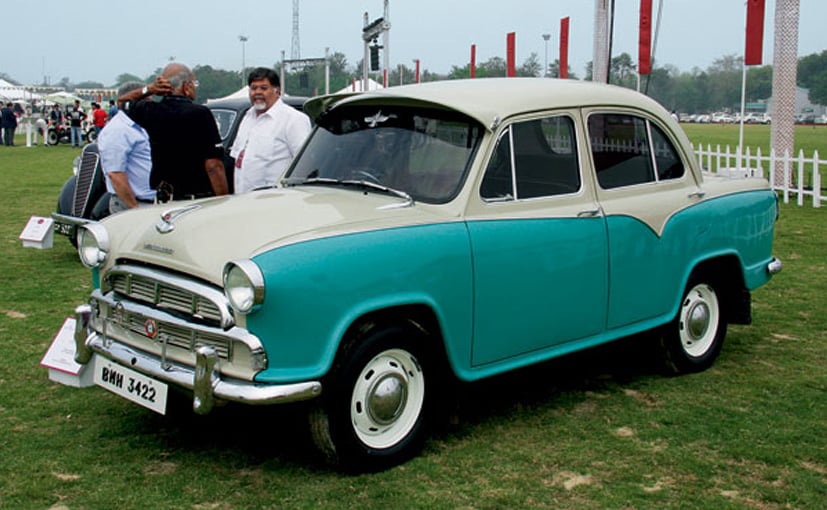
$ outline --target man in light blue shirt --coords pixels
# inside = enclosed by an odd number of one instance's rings
[[[120,104],[117,114],[109,120],[98,138],[98,147],[102,166],[106,179],[106,188],[111,195],[109,207],[111,215],[124,210],[154,203],[156,191],[150,188],[149,179],[152,166],[149,137],[146,131],[128,116],[129,104]],[[144,84],[137,82],[130,82],[121,86],[118,92],[119,97],[132,90],[142,88]]]

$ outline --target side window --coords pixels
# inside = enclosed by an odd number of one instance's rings
[[[588,121],[591,149],[598,181],[602,188],[608,189],[655,181],[645,121],[641,118],[618,114],[595,114],[590,116]]]
[[[660,128],[650,123],[655,156],[658,180],[676,179],[682,177],[685,172],[684,166],[673,144]]]
[[[604,189],[609,189],[669,179],[679,178],[684,175],[684,166],[673,144],[659,127],[642,118],[625,114],[594,114],[589,117],[588,125],[591,148],[599,185]]]
[[[557,116],[512,124],[500,138],[483,180],[481,194],[483,198],[491,200],[523,199],[552,196],[577,192],[581,185],[573,121],[569,117]]]

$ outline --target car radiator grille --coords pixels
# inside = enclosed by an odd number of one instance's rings
[[[217,304],[205,297],[187,290],[180,289],[163,282],[148,277],[125,273],[119,273],[110,276],[110,286],[119,294],[130,299],[164,309],[177,311],[194,317],[213,325],[220,325],[222,320],[222,314]]]
[[[210,346],[214,347],[219,358],[226,359],[231,359],[231,341],[227,338],[192,329],[163,322],[157,322],[157,329],[154,333],[154,339],[160,343],[165,343],[170,346],[182,348],[191,351],[202,346]],[[147,337],[145,318],[139,315],[131,315],[125,319],[128,329],[137,334]]]
[[[84,217],[84,213],[94,181],[95,173],[98,165],[99,157],[99,153],[88,150],[84,150],[82,154],[81,163],[77,174],[72,214],[76,217]]]

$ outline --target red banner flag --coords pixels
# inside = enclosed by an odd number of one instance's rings
[[[642,75],[648,75],[651,71],[651,32],[652,0],[641,0],[640,7],[639,45],[639,56],[638,73]]]
[[[569,17],[563,17],[560,22],[560,45],[559,68],[559,77],[563,79],[568,78],[568,56],[569,34]]]
[[[476,60],[476,45],[472,43],[471,47],[471,51],[470,74],[470,78],[475,78]]]
[[[516,77],[515,52],[515,32],[507,33],[507,62],[506,77]]]
[[[765,0],[747,0],[746,38],[744,60],[744,65],[761,65],[762,61]]]

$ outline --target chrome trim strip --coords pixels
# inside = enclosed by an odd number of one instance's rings
[[[783,265],[781,261],[774,256],[767,266],[767,272],[772,275],[779,273],[782,269]]]
[[[106,278],[109,285],[109,277],[115,275],[122,275],[128,278],[133,275],[154,280],[168,286],[196,295],[201,296],[215,304],[221,314],[220,327],[228,329],[235,325],[235,320],[228,300],[223,292],[202,283],[198,283],[170,272],[156,269],[150,269],[139,266],[124,264],[120,264],[112,267],[106,274]]]
[[[196,370],[177,363],[171,363],[168,369],[163,369],[159,360],[155,357],[119,343],[106,344],[100,335],[94,332],[85,339],[84,345],[92,351],[108,359],[156,379],[194,392],[194,411],[199,414],[209,413],[214,399],[244,403],[250,405],[268,405],[294,402],[316,398],[322,393],[321,381],[313,381],[285,384],[265,384],[233,379],[221,379],[212,365],[208,361],[210,356],[202,351]]]

